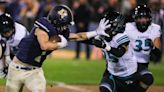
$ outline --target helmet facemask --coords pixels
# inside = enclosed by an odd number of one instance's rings
[[[65,5],[57,5],[59,6],[54,7],[49,13],[47,17],[49,21],[50,21],[53,26],[59,29],[62,29],[69,25],[72,25],[73,23],[73,15],[71,9]]]
[[[55,7],[49,12],[49,13],[47,17],[47,18],[50,22],[58,31],[58,33],[63,35],[67,38],[68,38],[70,30],[69,32],[69,25],[73,25],[74,24],[73,19],[73,15],[71,9],[65,5],[59,5]]]
[[[5,31],[1,33],[3,35],[1,36],[7,39],[7,40],[11,38],[14,34],[15,32],[15,28],[13,27],[14,28],[5,27],[7,28],[3,29]]]
[[[108,28],[104,31],[109,35],[111,36],[109,37],[105,37],[105,40],[109,42],[110,41],[112,40],[113,36],[114,36],[118,33],[122,33],[124,30],[125,25],[124,27],[125,17],[124,16],[118,13],[114,12],[111,13],[116,13],[114,15],[110,15],[110,16],[108,14],[109,18],[107,17],[106,19],[110,20],[109,24],[111,24],[111,27]],[[111,17],[114,16],[111,20],[110,18]]]
[[[12,18],[9,14],[6,13],[0,16],[0,30],[1,28],[0,32],[3,37],[7,39],[9,39],[11,36],[12,38],[12,36],[15,32],[15,26],[14,22]]]
[[[151,15],[151,10],[145,5],[140,5],[142,6],[137,6],[137,9],[136,7],[134,17],[137,29],[141,32],[145,32],[148,28],[151,23],[152,20]]]
[[[141,32],[145,32],[148,28],[151,23],[151,18],[144,16],[143,16],[136,18],[135,21],[137,29]]]

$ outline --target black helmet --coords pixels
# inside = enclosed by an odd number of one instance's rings
[[[65,5],[57,5],[59,6],[55,6],[49,13],[47,17],[48,19],[51,23],[52,24],[56,27],[67,26],[65,25],[73,24],[73,16],[72,12],[69,7],[68,7]]]
[[[117,33],[121,33],[124,32],[125,24],[125,17],[119,13],[117,12],[112,11],[108,11],[104,16],[105,19],[108,20],[109,20],[109,24],[111,24],[111,27],[107,28],[105,31],[106,33],[110,35],[111,36],[105,39],[108,41],[110,41],[114,35],[115,36]]]
[[[139,5],[135,8],[135,12],[134,17],[135,19],[139,17],[143,17],[141,16],[151,18],[151,10],[146,6],[148,5]]]
[[[137,27],[139,31],[143,32],[147,30],[148,27],[151,23],[152,19],[151,14],[151,10],[145,5],[140,5],[135,8],[135,13],[133,17],[134,17],[136,24]],[[143,24],[140,23],[136,21],[139,17],[140,18],[143,17],[150,19],[149,20],[147,23]]]
[[[5,13],[1,15],[0,16],[0,33],[7,33],[5,32],[13,31],[14,28],[15,30],[14,23],[14,22],[10,14]]]

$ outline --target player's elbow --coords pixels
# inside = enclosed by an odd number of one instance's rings
[[[116,56],[120,58],[121,57],[126,53],[124,52],[120,52],[122,53],[118,53]]]
[[[44,45],[40,45],[40,48],[43,50],[47,50],[48,48],[46,44],[42,44]]]

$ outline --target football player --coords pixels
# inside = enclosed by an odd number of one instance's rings
[[[103,77],[100,84],[100,92],[135,92],[133,88],[135,88],[135,84],[139,81],[136,79],[135,80],[135,76],[137,76],[137,64],[136,59],[128,48],[129,43],[130,41],[128,36],[124,33],[123,34],[124,28],[124,23],[125,17],[120,14],[116,12],[107,12],[107,15],[106,13],[105,18],[110,20],[111,27],[108,29],[106,29],[106,32],[111,36],[109,37],[104,37],[104,38],[100,36],[98,39],[96,38],[93,43],[95,43],[96,46],[101,47],[105,57],[107,65],[106,64],[106,69],[104,73]],[[132,66],[134,67],[131,67]]]
[[[22,40],[19,45],[19,49],[16,55],[13,60],[14,61],[9,64],[9,69],[7,79],[6,88],[6,92],[18,92],[20,88],[23,84],[32,92],[45,92],[46,86],[46,82],[43,71],[41,67],[43,63],[47,56],[48,55],[54,50],[58,49],[63,48],[68,45],[67,44],[68,40],[75,41],[80,41],[88,39],[94,37],[98,35],[108,36],[108,34],[106,34],[104,30],[109,27],[108,22],[110,21],[103,19],[101,20],[99,25],[97,29],[94,31],[75,34],[76,33],[70,33],[68,26],[73,23],[73,16],[71,10],[67,6],[63,5],[60,5],[56,6],[51,10],[46,18],[42,18],[36,21],[33,29],[29,35],[22,39]],[[53,38],[53,40],[49,39]]]
[[[6,40],[5,42],[2,38],[0,41],[0,78],[2,79],[6,78],[8,65],[11,61],[10,57],[9,54],[10,56],[10,51],[9,46],[6,42]]]
[[[125,29],[125,33],[129,36],[130,42],[129,49],[132,50],[132,51],[137,59],[138,65],[138,70],[139,70],[142,77],[141,80],[140,84],[145,91],[147,90],[149,86],[153,83],[153,77],[152,73],[148,70],[148,66],[150,59],[151,55],[153,54],[154,61],[155,60],[160,60],[161,56],[161,43],[160,38],[161,34],[160,30],[160,26],[156,24],[152,23],[151,11],[150,10],[146,5],[140,5],[136,7],[134,17],[135,22],[129,23],[127,23]]]
[[[0,64],[1,68],[5,68],[4,69],[0,69],[0,72],[6,75],[7,71],[7,67],[8,67],[7,65],[11,62],[10,55],[13,55],[11,56],[15,55],[15,54],[18,49],[18,45],[22,39],[24,37],[29,34],[25,27],[22,25],[16,22],[14,22],[12,18],[9,14],[5,13],[1,15],[0,16],[0,38],[2,41],[6,41],[5,42],[9,48],[8,54],[3,54],[2,55],[3,58],[3,55],[5,55],[6,58],[4,62],[4,59],[2,60],[3,62],[0,62]],[[5,62],[7,64],[2,63]],[[6,50],[8,50],[7,47]]]
[[[125,31],[124,27],[124,20],[125,18],[121,15],[115,12],[108,12],[105,16],[106,19],[110,20],[111,27],[104,31],[110,35],[109,37],[101,37],[103,36],[96,37],[89,42],[91,42],[98,47],[103,48],[104,55],[106,59],[107,65],[106,69],[101,82],[100,85],[100,92],[145,92],[147,88],[143,88],[143,86],[146,86],[143,83],[143,77],[139,68],[138,67],[137,59],[133,53],[133,52],[129,46],[130,40],[128,36],[124,31]]]
[[[11,49],[11,53],[16,54],[16,53],[18,49],[18,45],[22,39],[23,38],[29,34],[29,33],[24,26],[17,22],[14,22],[10,14],[6,13],[5,13],[1,15],[0,16],[0,29],[1,27],[0,33],[2,37],[2,39],[4,39],[9,45]]]

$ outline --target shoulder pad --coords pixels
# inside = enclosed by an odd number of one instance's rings
[[[37,22],[36,20],[34,25],[36,26],[34,27],[38,27],[46,31],[49,35],[53,35],[58,34],[58,32],[52,24],[45,18],[40,18],[42,19],[38,19]]]
[[[118,43],[118,45],[120,45],[124,43],[131,41],[130,40],[126,33],[120,33],[116,35],[114,39],[115,39],[116,43]]]
[[[161,29],[160,25],[153,23],[152,22],[152,27],[157,30],[160,31],[158,30],[162,30]]]

